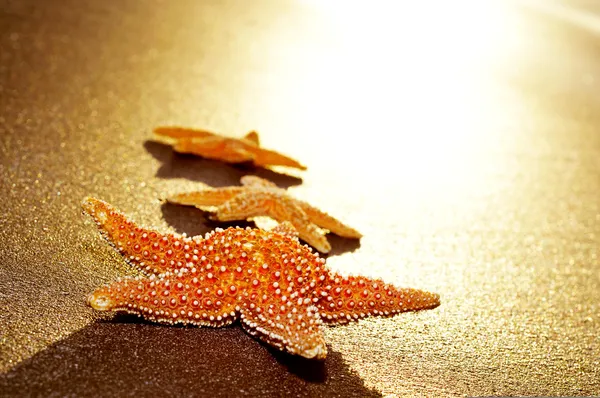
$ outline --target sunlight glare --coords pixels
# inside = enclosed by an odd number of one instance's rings
[[[304,0],[306,4],[322,13],[330,23],[330,34],[335,38],[319,55],[318,68],[311,69],[311,83],[302,87],[313,118],[324,132],[325,145],[342,145],[341,149],[370,156],[366,149],[370,150],[375,163],[391,159],[395,170],[411,170],[402,176],[415,181],[438,179],[442,182],[455,173],[455,179],[475,171],[471,155],[479,154],[493,143],[493,126],[503,122],[503,115],[511,106],[507,103],[496,103],[490,81],[493,74],[502,72],[503,65],[511,61],[518,43],[519,34],[510,9],[501,2],[469,0],[450,2],[377,2],[362,3]],[[337,134],[327,133],[341,130],[354,137],[367,135],[380,141],[347,140],[341,143]]]

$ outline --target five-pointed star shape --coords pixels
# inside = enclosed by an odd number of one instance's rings
[[[191,205],[201,208],[205,206],[217,206],[214,218],[220,221],[244,220],[260,216],[267,216],[279,222],[289,221],[298,232],[299,237],[322,253],[328,253],[332,248],[319,227],[326,229],[340,236],[350,238],[362,238],[361,234],[353,228],[345,225],[335,218],[303,201],[292,198],[284,189],[279,188],[271,182],[255,176],[243,176],[241,180],[242,186],[207,189],[199,191],[174,195],[168,198],[169,202],[185,205]]]
[[[260,147],[258,133],[253,130],[242,138],[235,138],[225,137],[208,131],[177,127],[159,127],[153,131],[161,140],[173,145],[174,151],[182,153],[189,153],[212,159],[221,160],[230,163],[236,163],[251,162],[258,166],[284,166],[306,170],[305,166],[293,159],[277,152]]]
[[[161,233],[155,230],[140,227],[107,203],[93,198],[87,198],[83,204],[83,210],[93,217],[103,235],[129,262],[148,276],[122,278],[98,289],[88,296],[87,302],[92,308],[102,311],[118,311],[132,313],[156,322],[172,324],[176,323],[218,327],[230,324],[237,320],[248,333],[283,351],[309,358],[324,359],[327,353],[322,326],[340,324],[370,316],[390,316],[400,312],[432,308],[439,306],[439,295],[410,288],[399,288],[379,280],[360,276],[342,276],[329,270],[322,259],[307,246],[299,243],[288,223],[273,231],[235,228],[214,230],[203,238]]]

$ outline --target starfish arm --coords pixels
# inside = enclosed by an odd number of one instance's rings
[[[200,240],[199,236],[192,239],[168,234],[162,234],[154,230],[140,227],[111,205],[98,199],[87,197],[82,205],[84,211],[94,219],[101,233],[125,258],[132,265],[144,272],[159,274],[182,266],[187,263],[186,255],[189,256],[190,245]]]
[[[206,130],[193,129],[174,126],[165,126],[163,127],[159,127],[154,129],[154,134],[161,137],[176,138],[174,139],[185,138],[202,138],[218,136],[218,135],[213,133]]]
[[[326,253],[330,251],[331,247],[328,241],[315,224],[313,224],[299,207],[295,206],[289,198],[273,192],[258,192],[250,191],[241,194],[226,202],[217,208],[216,217],[219,221],[226,221],[241,220],[259,216],[267,216],[272,218],[279,222],[288,221],[293,225],[298,232],[300,238],[321,252]]]
[[[185,193],[182,193],[170,196],[167,200],[172,203],[184,205],[190,205],[199,207],[204,206],[217,206],[222,204],[242,193],[244,189],[241,187],[226,187],[222,188],[217,188]]]
[[[242,177],[241,177],[240,181],[243,186],[250,187],[273,188],[278,188],[277,185],[270,181],[256,176],[251,175],[247,175]]]
[[[226,145],[224,150],[220,153],[218,159],[231,163],[240,163],[245,162],[254,161],[255,156],[251,150],[248,150],[248,146],[242,143],[237,140],[233,140],[228,141]]]
[[[330,273],[324,279],[322,286],[323,290],[317,303],[323,322],[327,324],[343,324],[369,316],[391,316],[401,312],[412,311],[435,308],[440,304],[439,295],[437,294],[411,288],[401,288],[385,283],[379,279],[351,276],[343,277],[334,273]]]
[[[259,145],[260,147],[260,142],[258,134],[256,131],[251,131],[245,135],[242,139],[252,143],[254,145],[258,147]]]
[[[199,138],[185,137],[179,138],[173,146],[173,148],[176,152],[183,153],[188,153],[209,158],[214,157],[223,150],[225,145],[224,143],[225,139],[223,137],[215,136],[209,136],[205,137],[197,137]]]
[[[192,154],[209,159],[219,160],[231,163],[238,163],[252,161],[254,157],[252,153],[244,149],[244,144],[236,140],[215,135],[203,137],[184,137],[180,138],[172,145],[175,152]]]
[[[180,138],[174,146],[175,151],[181,153],[189,153],[210,159],[214,159],[232,163],[238,163],[250,161],[254,160],[254,155],[243,147],[245,146],[234,140],[217,136],[202,138]]]
[[[281,235],[287,236],[294,239],[298,239],[299,235],[299,234],[295,227],[288,221],[283,221],[276,226],[272,229],[271,230],[272,233],[277,233]]]
[[[296,200],[296,204],[303,210],[311,221],[319,226],[328,230],[340,236],[350,238],[361,238],[362,234],[356,230],[344,224],[335,218],[303,201]]]
[[[272,165],[285,166],[295,168],[302,170],[306,170],[306,166],[303,165],[296,160],[274,151],[262,148],[254,148],[252,151],[254,156],[253,163],[259,166],[268,166]]]
[[[181,274],[166,273],[164,277],[131,277],[119,279],[117,281],[99,288],[87,297],[87,303],[96,310],[133,313],[155,322],[172,324],[176,323],[218,327],[230,324],[237,319],[234,296],[230,291],[224,291],[218,283],[216,286],[204,287],[197,277],[195,283],[193,278],[182,278]]]
[[[309,358],[322,359],[326,358],[327,352],[321,320],[319,318],[317,308],[309,305],[309,299],[295,301],[291,300],[284,302],[268,299],[262,302],[255,298],[242,306],[240,312],[241,324],[249,334],[283,351]]]
[[[280,222],[288,221],[296,230],[300,238],[319,251],[323,253],[327,253],[331,250],[331,246],[324,235],[314,223],[312,223],[305,213],[288,198],[277,195],[278,200],[273,201],[271,205],[268,209],[269,210],[267,215]]]
[[[217,207],[215,215],[215,218],[220,221],[224,221],[243,220],[254,217],[267,215],[268,202],[266,196],[269,194],[261,193],[251,192],[246,191],[239,194]]]

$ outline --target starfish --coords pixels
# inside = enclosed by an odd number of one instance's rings
[[[104,237],[135,267],[145,276],[125,277],[99,288],[87,297],[87,303],[96,310],[132,313],[158,323],[221,327],[239,320],[243,328],[251,335],[283,351],[309,358],[325,359],[327,352],[323,331],[325,325],[343,324],[369,316],[390,316],[402,312],[433,308],[439,305],[439,295],[411,288],[399,288],[382,281],[361,276],[343,276],[329,270],[322,259],[307,246],[300,244],[291,225],[285,222],[271,231],[247,228],[216,229],[203,238],[174,234],[166,234],[139,226],[109,204],[95,198],[86,198],[82,205],[85,212],[92,216]]]
[[[262,167],[279,165],[306,170],[305,166],[295,160],[277,152],[260,147],[259,137],[257,131],[251,131],[242,138],[234,138],[222,136],[205,130],[200,130],[178,127],[159,127],[154,130],[155,134],[172,145],[176,152],[195,154],[207,158],[220,160],[230,163],[238,163],[249,162]]]
[[[259,216],[267,216],[279,222],[289,221],[299,233],[299,237],[322,253],[327,253],[331,250],[331,246],[319,227],[326,229],[340,236],[350,238],[361,238],[362,234],[354,229],[345,225],[335,218],[303,201],[292,198],[284,189],[279,188],[270,181],[254,176],[245,176],[240,179],[243,186],[237,186],[208,189],[194,192],[177,194],[168,198],[169,202],[185,205],[191,205],[201,208],[205,206],[217,206],[214,216],[215,220],[224,221],[243,220]]]

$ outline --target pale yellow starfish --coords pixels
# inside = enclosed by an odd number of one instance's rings
[[[200,130],[178,127],[160,127],[153,130],[159,139],[173,145],[175,152],[195,154],[206,158],[215,159],[230,163],[236,163],[251,162],[258,166],[286,166],[306,170],[305,166],[293,159],[277,152],[260,147],[260,143],[257,131],[251,131],[242,138],[225,137],[205,130]]]
[[[353,228],[345,225],[335,218],[303,201],[293,198],[283,189],[279,188],[271,182],[255,176],[245,176],[240,179],[243,186],[237,186],[207,189],[194,192],[177,194],[168,198],[169,202],[185,205],[191,205],[201,208],[207,206],[217,206],[214,218],[220,221],[244,220],[255,217],[266,216],[280,222],[289,221],[298,232],[299,237],[323,253],[327,253],[331,250],[331,246],[319,227],[326,229],[340,236],[350,238],[362,238],[361,234]]]

